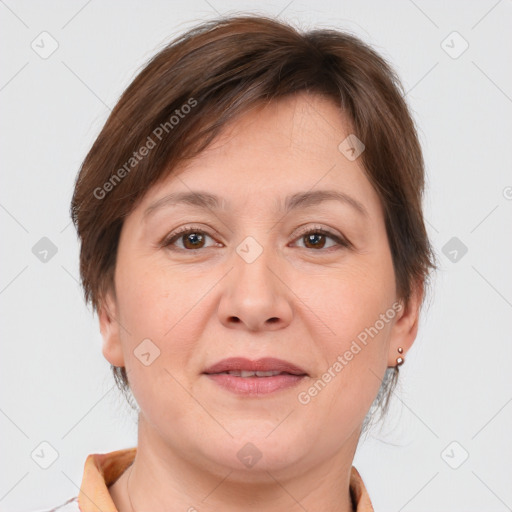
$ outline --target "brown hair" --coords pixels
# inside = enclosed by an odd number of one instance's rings
[[[152,186],[170,174],[177,163],[196,155],[206,147],[229,121],[257,104],[302,91],[321,94],[333,100],[350,121],[350,129],[366,146],[361,158],[368,178],[377,192],[384,207],[386,228],[396,277],[397,295],[406,305],[416,282],[426,283],[436,261],[424,225],[421,200],[424,188],[424,162],[414,123],[405,102],[403,89],[395,73],[381,56],[355,36],[337,30],[320,29],[304,32],[282,22],[264,16],[240,15],[206,22],[190,30],[170,43],[149,61],[121,96],[82,164],[76,180],[71,206],[71,215],[81,241],[80,272],[86,301],[98,312],[107,289],[114,292],[114,272],[118,243],[123,221]],[[384,411],[397,378],[398,367],[387,371],[377,399]],[[112,367],[117,384],[124,393],[130,390],[125,368]]]

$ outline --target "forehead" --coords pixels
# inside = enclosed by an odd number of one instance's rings
[[[177,165],[168,176],[147,193],[142,203],[144,212],[158,200],[165,201],[165,196],[176,191],[184,195],[199,191],[207,191],[218,198],[217,204],[209,205],[228,209],[256,202],[265,207],[280,211],[290,206],[299,194],[327,191],[346,196],[358,210],[358,203],[371,214],[372,208],[379,207],[379,199],[365,174],[361,159],[349,160],[339,149],[340,143],[350,135],[352,128],[339,107],[331,100],[320,95],[298,94],[256,106],[230,122],[206,149],[193,158]]]
[[[266,159],[268,168],[283,156],[289,161],[300,160],[306,156],[309,160],[317,160],[322,163],[330,156],[338,157],[338,145],[352,131],[351,122],[338,106],[329,98],[316,94],[307,94],[303,92],[266,102],[257,104],[227,124],[213,142],[199,155],[197,160],[211,160],[217,158],[239,156],[247,159],[251,157],[256,160]]]

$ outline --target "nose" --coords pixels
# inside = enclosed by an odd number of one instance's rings
[[[270,251],[264,250],[254,261],[248,262],[236,252],[233,257],[234,267],[222,282],[224,287],[218,309],[218,314],[221,322],[225,327],[251,331],[276,330],[283,329],[291,323],[293,311],[291,299],[293,295],[279,271],[279,266],[276,261],[269,253]]]

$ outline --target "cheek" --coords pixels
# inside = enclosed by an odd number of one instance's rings
[[[322,275],[317,275],[306,278],[302,276],[297,282],[296,293],[303,301],[318,317],[327,341],[331,340],[334,347],[339,343],[342,347],[348,339],[354,338],[366,328],[371,326],[391,307],[395,297],[394,292],[395,288],[393,270],[391,265],[385,263],[375,264],[363,261],[338,271],[330,271]]]
[[[187,285],[186,280],[182,274],[154,264],[148,259],[134,257],[119,260],[116,274],[116,287],[119,291],[120,314],[131,332],[151,338],[160,339],[171,329],[186,312],[187,305],[183,299],[186,295]]]
[[[127,369],[133,393],[142,408],[151,406],[156,397],[162,396],[177,385],[170,374],[174,375],[185,368],[194,352],[202,327],[201,320],[207,318],[201,298],[206,295],[212,284],[205,280],[195,282],[181,273],[156,265],[149,265],[147,260],[133,258],[119,261],[116,282],[119,304],[119,319],[124,328],[120,329],[121,341]]]
[[[311,315],[310,326],[313,322],[321,328],[317,331],[311,330],[311,336],[322,357],[323,367],[313,381],[313,385],[317,382],[315,389],[311,389],[311,402],[317,402],[309,411],[313,414],[321,414],[328,410],[333,416],[339,416],[337,421],[346,421],[346,411],[353,411],[354,427],[366,414],[380,386],[380,380],[387,364],[387,353],[389,342],[389,334],[393,325],[394,311],[392,307],[395,297],[394,274],[389,254],[387,260],[384,255],[380,261],[368,261],[350,267],[350,269],[315,277],[315,293],[307,292],[307,287],[301,288],[298,294],[302,293],[307,297],[304,301],[320,320]],[[304,284],[311,285],[314,281],[304,280]]]

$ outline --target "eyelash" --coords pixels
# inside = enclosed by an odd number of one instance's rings
[[[317,252],[334,250],[338,250],[341,248],[348,248],[352,247],[351,243],[344,238],[324,228],[315,225],[314,227],[306,229],[300,232],[294,240],[297,240],[311,234],[320,234],[328,237],[335,241],[338,245],[338,247],[329,247],[325,249],[305,248]],[[193,249],[171,248],[171,245],[181,237],[187,234],[198,233],[206,235],[213,239],[213,236],[203,229],[203,228],[191,226],[186,226],[165,237],[159,246],[169,248],[172,250],[186,252],[196,252],[196,251],[205,248]]]

